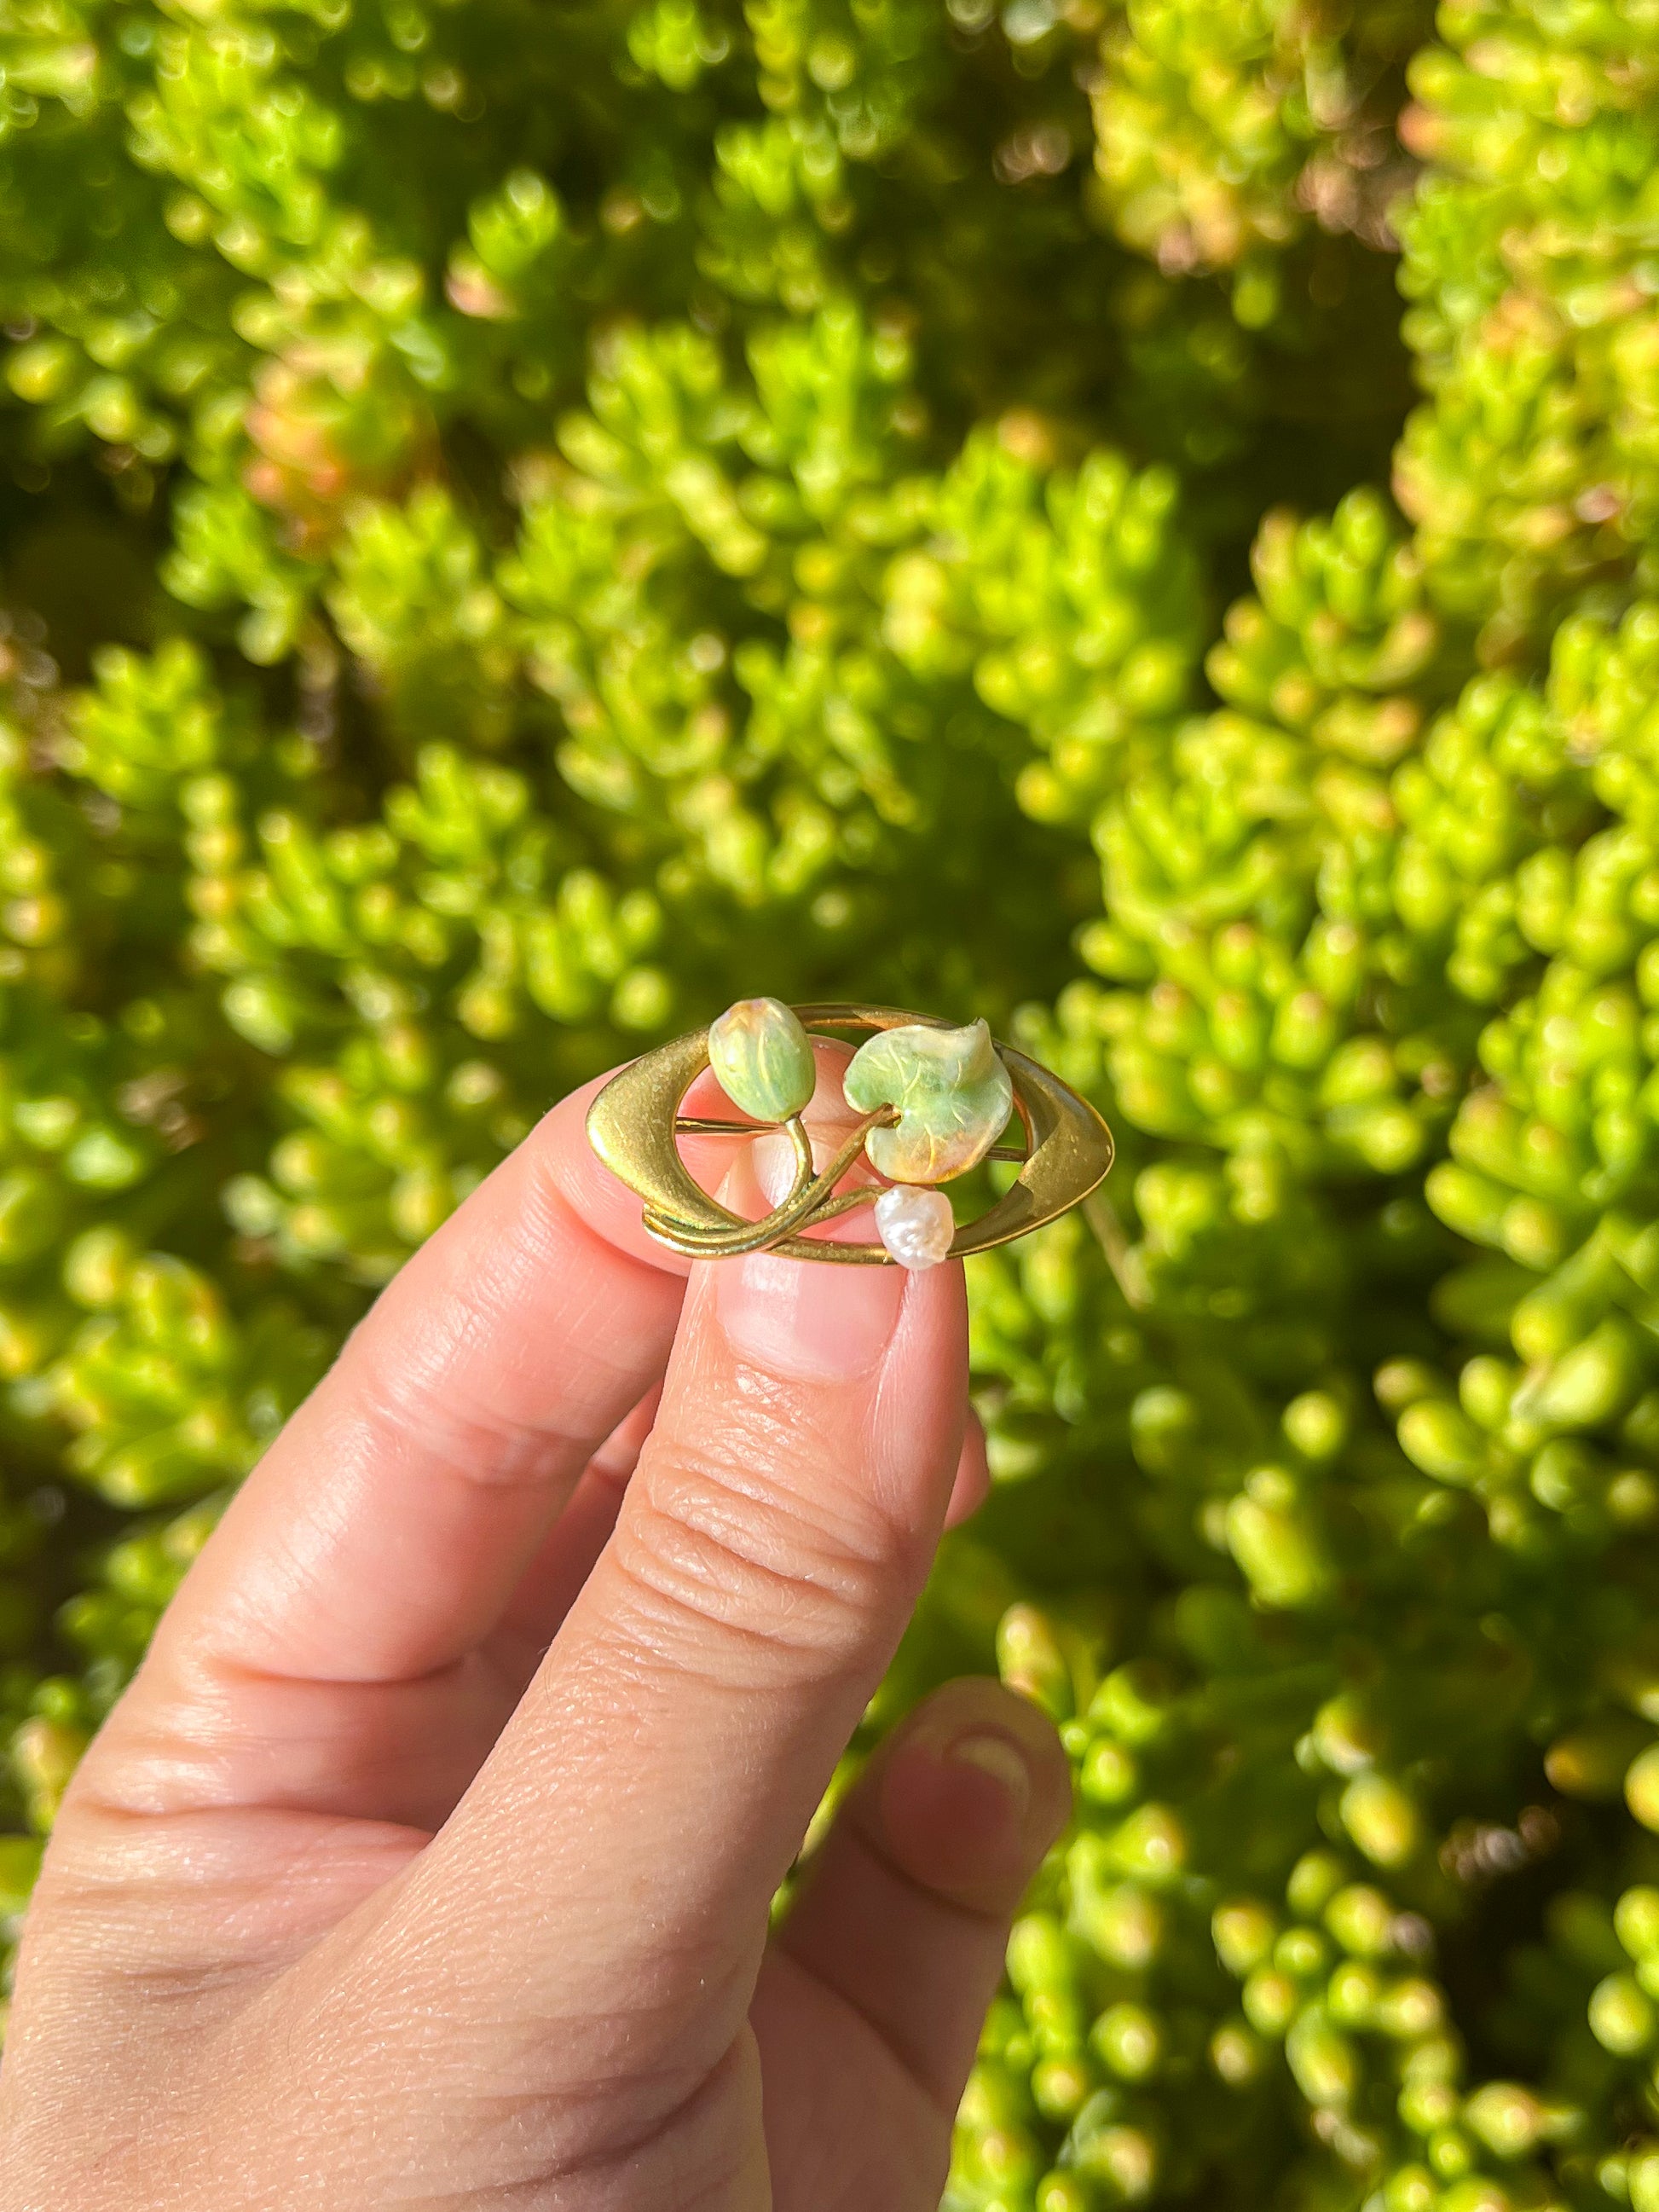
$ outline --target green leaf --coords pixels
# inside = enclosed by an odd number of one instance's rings
[[[890,1104],[900,1111],[896,1126],[873,1129],[866,1139],[866,1151],[878,1170],[896,1182],[933,1184],[963,1174],[982,1159],[1006,1126],[1013,1100],[1012,1083],[993,1044],[987,1024],[981,1020],[959,1029],[947,1030],[917,1024],[883,1031],[867,1041],[854,1055],[843,1079],[844,1096],[860,1114]]]

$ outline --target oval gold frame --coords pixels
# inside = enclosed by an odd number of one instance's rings
[[[719,1203],[694,1180],[679,1153],[676,1129],[683,1101],[709,1061],[706,1027],[654,1049],[617,1073],[594,1098],[586,1118],[586,1134],[598,1157],[643,1200],[647,1230],[672,1248],[675,1240],[663,1230],[679,1224],[696,1233],[720,1236],[751,1225]],[[1092,1194],[1110,1170],[1115,1152],[1111,1133],[1097,1110],[1041,1064],[1000,1042],[996,1048],[1008,1070],[1029,1148],[1014,1185],[974,1222],[957,1228],[950,1256],[961,1257],[1005,1244],[1054,1220]],[[807,1030],[880,1031],[908,1025],[952,1027],[941,1018],[882,1006],[824,1003],[794,1007]],[[791,1258],[843,1264],[896,1265],[879,1243],[840,1243],[792,1234],[765,1248]]]

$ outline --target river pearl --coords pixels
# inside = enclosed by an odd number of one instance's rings
[[[948,1256],[956,1230],[951,1201],[939,1189],[901,1185],[887,1189],[876,1200],[873,1211],[880,1240],[892,1259],[907,1270],[918,1271],[935,1266]]]

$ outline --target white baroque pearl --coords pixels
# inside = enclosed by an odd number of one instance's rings
[[[954,1214],[949,1199],[939,1189],[913,1185],[898,1185],[884,1191],[876,1200],[873,1210],[879,1238],[892,1259],[907,1270],[918,1271],[934,1266],[947,1258],[955,1233]]]

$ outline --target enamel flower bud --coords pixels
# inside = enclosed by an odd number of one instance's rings
[[[987,1024],[982,1020],[956,1030],[914,1024],[883,1031],[870,1038],[854,1056],[842,1079],[845,1098],[861,1115],[890,1105],[899,1113],[896,1125],[872,1129],[866,1140],[866,1154],[880,1173],[898,1183],[938,1183],[966,1172],[984,1158],[1006,1127],[1014,1101],[1012,1081],[993,1044]]]
[[[793,1010],[775,999],[759,997],[736,1001],[710,1025],[708,1040],[710,1064],[723,1091],[739,1108],[760,1121],[782,1122],[802,1110],[812,1097],[816,1083],[816,1066],[808,1035]]]

